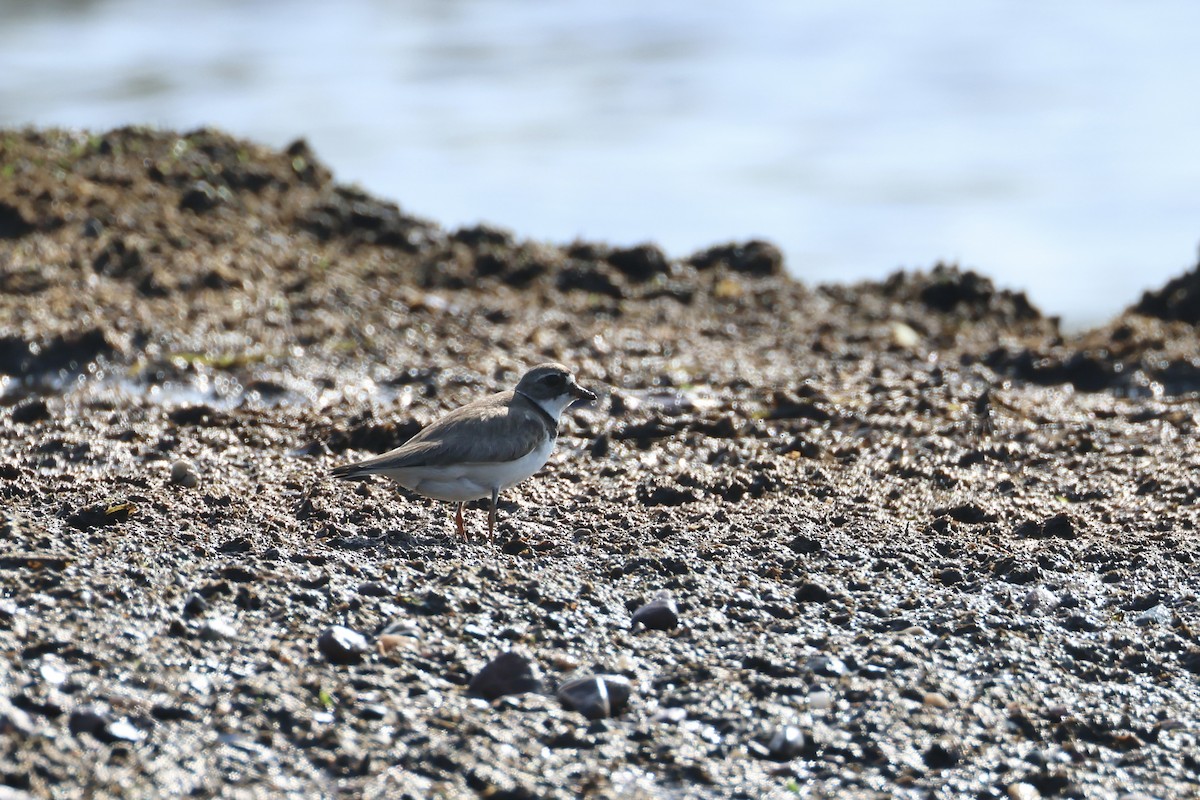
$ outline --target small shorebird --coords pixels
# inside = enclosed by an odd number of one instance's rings
[[[567,367],[548,362],[528,370],[513,390],[498,393],[465,405],[428,425],[402,446],[379,456],[334,468],[330,475],[349,480],[376,474],[387,476],[407,489],[436,500],[457,502],[456,525],[459,536],[466,538],[463,510],[464,502],[491,496],[488,537],[494,536],[498,494],[533,475],[546,463],[556,443],[558,422],[563,411],[577,401],[593,402],[597,396],[579,385]]]

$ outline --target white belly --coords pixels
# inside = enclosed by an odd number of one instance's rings
[[[490,497],[493,491],[503,491],[532,476],[545,465],[554,447],[554,440],[548,440],[545,444],[518,460],[511,462],[483,463],[467,463],[455,465],[412,467],[397,469],[383,473],[408,489],[424,496],[443,501],[461,502]]]

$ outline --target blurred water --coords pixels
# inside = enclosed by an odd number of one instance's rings
[[[783,247],[792,272],[808,282],[878,278],[895,269],[953,259],[1030,293],[1035,304],[1078,325],[1102,319],[1196,262],[1200,160],[1197,155],[1200,5],[1185,0],[1046,4],[1023,1],[867,3],[856,0],[766,0],[733,4],[677,0],[588,3],[544,0],[347,0],[340,2],[241,0],[0,0],[0,125],[63,125],[98,129],[139,122],[181,129],[212,125],[277,146],[304,135],[337,175],[450,227],[485,220],[545,240],[657,241],[675,256],[730,238],[767,237]]]

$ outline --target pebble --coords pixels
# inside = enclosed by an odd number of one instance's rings
[[[761,740],[751,741],[748,748],[760,758],[781,762],[789,761],[801,754],[805,745],[805,738],[800,728],[794,725],[783,725],[772,731],[765,743]]]
[[[1057,604],[1058,599],[1053,593],[1046,589],[1041,587],[1036,587],[1028,591],[1025,595],[1022,601],[1022,609],[1027,613],[1033,613],[1039,609],[1050,608]]]
[[[209,604],[206,599],[201,595],[197,593],[191,593],[188,597],[183,606],[182,610],[184,617],[193,617],[198,616],[208,609]]]
[[[656,630],[671,630],[678,627],[679,621],[678,610],[675,601],[668,596],[661,596],[638,608],[632,615],[631,626],[636,627],[640,625],[647,629]]]
[[[341,625],[334,625],[324,630],[318,637],[318,649],[330,663],[339,664],[347,664],[356,663],[372,649],[369,642],[363,634]]]
[[[923,753],[923,761],[929,768],[938,770],[947,769],[956,765],[961,759],[961,754],[956,746],[942,742],[935,742]]]
[[[924,695],[923,700],[924,705],[941,709],[947,709],[951,707],[950,701],[942,694],[938,692],[929,692]]]
[[[513,651],[508,651],[499,655],[482,668],[472,679],[469,685],[469,691],[473,694],[489,700],[494,700],[503,696],[541,691],[542,685],[540,672],[536,664],[529,656]]]
[[[224,617],[217,616],[205,621],[200,629],[200,638],[211,641],[226,640],[233,640],[238,638],[238,633],[236,628],[231,621]]]
[[[125,719],[111,720],[107,714],[95,708],[86,707],[73,710],[68,720],[68,730],[75,735],[87,733],[104,742],[110,743],[118,741],[133,742],[141,741],[146,734]]]
[[[1032,785],[1027,783],[1020,782],[1009,785],[1007,792],[1010,800],[1038,800],[1041,796],[1040,792]]]
[[[1140,626],[1147,626],[1155,624],[1168,625],[1172,622],[1172,613],[1164,604],[1158,604],[1137,615],[1133,621]]]
[[[810,708],[814,710],[823,710],[831,708],[834,702],[832,694],[828,691],[820,690],[808,693],[808,703]]]
[[[1097,632],[1104,629],[1103,624],[1090,616],[1082,614],[1073,614],[1066,619],[1063,624],[1066,629],[1078,632]]]
[[[580,712],[588,718],[595,720],[616,716],[624,709],[632,692],[632,686],[629,680],[623,676],[607,674],[585,676],[568,681],[560,686],[556,695],[566,708]]]
[[[65,670],[53,663],[43,663],[39,669],[40,674],[43,680],[47,683],[56,686],[62,685],[66,681],[68,674]]]
[[[805,582],[798,587],[795,594],[795,600],[800,603],[827,603],[831,598],[831,594],[829,590],[821,584],[810,582]]]
[[[666,707],[664,708],[659,708],[652,717],[653,721],[673,724],[677,724],[682,722],[687,719],[687,713],[686,709],[679,707]]]
[[[806,665],[813,673],[826,677],[839,677],[845,675],[846,671],[846,665],[840,658],[822,654],[812,656],[807,660]]]
[[[171,483],[182,486],[186,488],[195,488],[199,483],[199,477],[193,465],[187,460],[180,459],[172,463],[170,475],[170,479]]]
[[[139,729],[127,720],[122,719],[110,722],[106,727],[105,731],[110,739],[119,741],[134,742],[140,741],[145,737],[145,733]]]

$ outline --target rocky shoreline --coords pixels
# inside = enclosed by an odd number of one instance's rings
[[[808,286],[791,277],[769,242],[729,243],[674,261],[656,247],[534,243],[485,225],[449,231],[336,181],[302,141],[278,152],[207,129],[186,134],[131,128],[104,133],[0,131],[0,578],[0,797],[791,797],[1170,798],[1194,793],[1200,695],[1196,489],[1200,271],[1186,273],[1099,329],[1067,336],[1023,296],[951,265],[851,286]],[[550,359],[570,364],[601,402],[564,416],[559,449],[545,470],[502,500],[498,542],[456,542],[448,507],[404,495],[381,481],[334,483],[325,474],[334,463],[394,447],[444,411],[512,383],[526,365]]]

